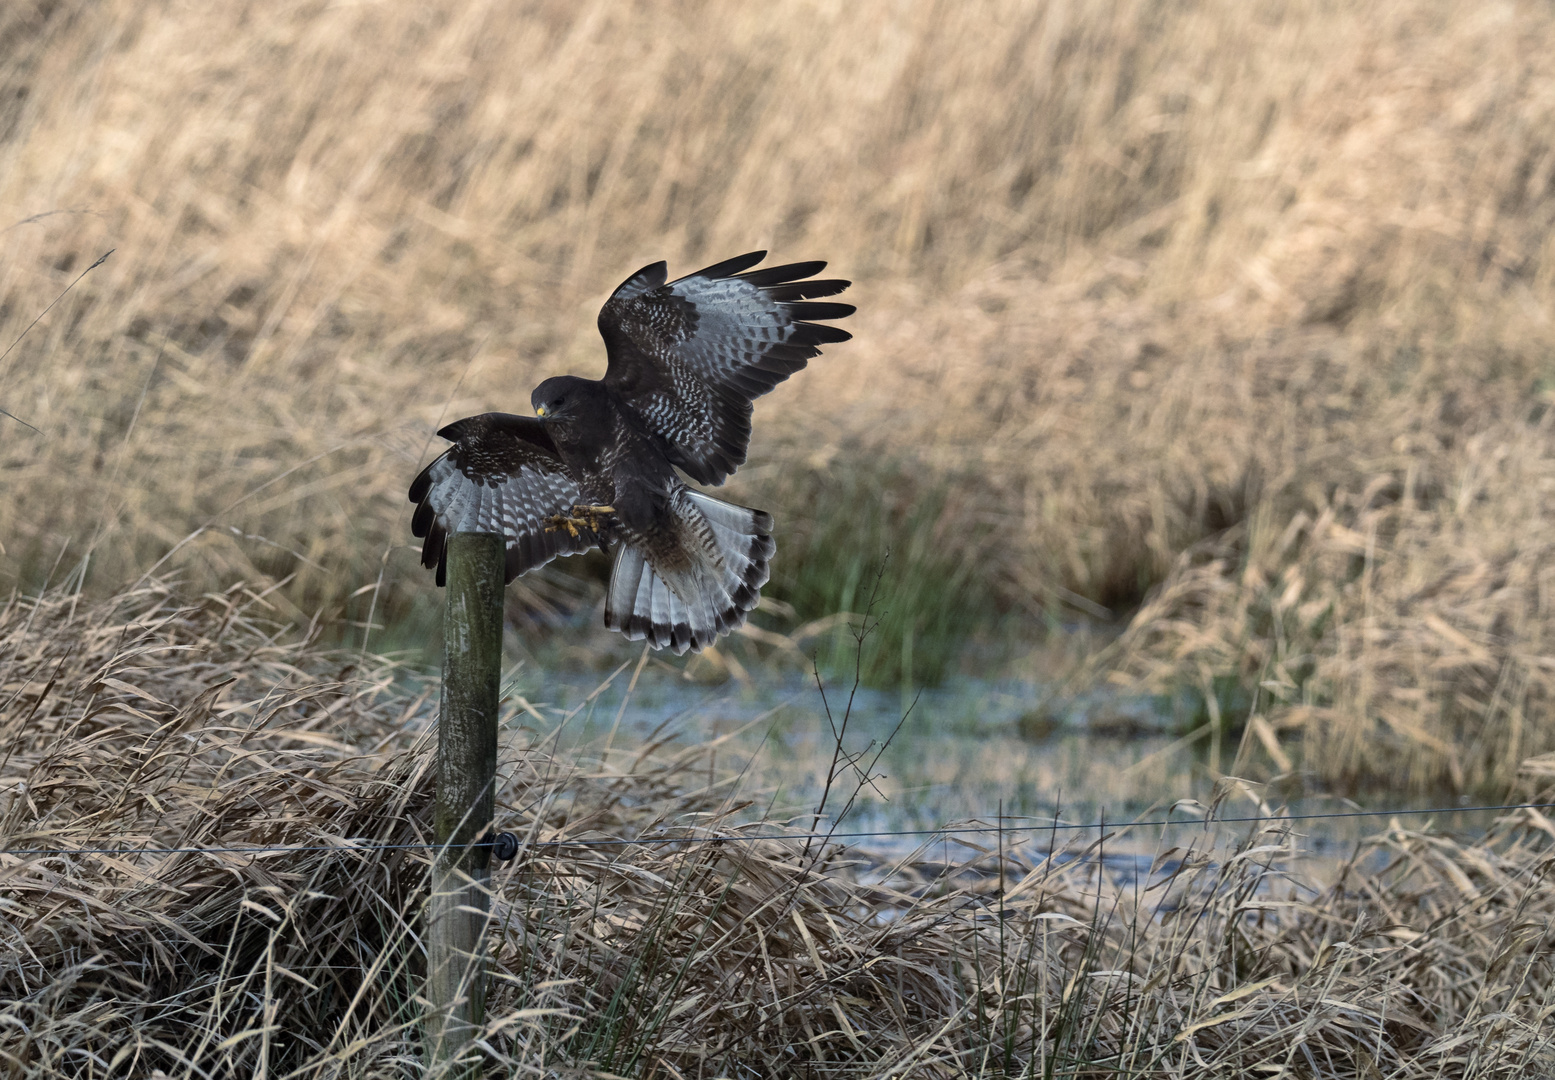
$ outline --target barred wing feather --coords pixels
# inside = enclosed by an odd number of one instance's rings
[[[412,522],[413,535],[425,538],[421,556],[422,565],[436,569],[438,586],[446,583],[446,537],[456,531],[500,533],[506,540],[506,582],[561,555],[577,554],[602,544],[600,536],[583,528],[575,538],[567,530],[545,531],[544,518],[566,512],[584,500],[581,491],[565,472],[553,443],[538,419],[494,412],[464,419],[444,427],[438,434],[455,444],[429,465],[413,480],[408,498],[418,504]]]
[[[817,321],[842,318],[855,312],[851,304],[812,302],[845,290],[850,281],[812,278],[827,265],[818,261],[751,270],[767,253],[755,252],[722,262],[667,284],[663,261],[644,268],[622,283],[600,311],[599,326],[610,359],[605,382],[662,442],[671,461],[699,483],[720,484],[745,461],[751,433],[752,402],[821,354],[819,345],[849,340],[848,332]]]

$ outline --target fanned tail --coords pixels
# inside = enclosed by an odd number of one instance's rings
[[[759,601],[761,587],[770,578],[770,560],[775,551],[770,514],[709,497],[688,488],[676,494],[675,507],[682,551],[688,556],[686,565],[671,569],[655,567],[643,547],[623,543],[618,553],[606,602],[605,625],[632,640],[647,639],[655,648],[670,648],[678,655],[703,648],[740,626]]]

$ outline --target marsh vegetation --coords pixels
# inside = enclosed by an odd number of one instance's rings
[[[554,728],[578,713],[509,700],[497,812],[525,847],[494,879],[493,976],[483,1050],[503,1076],[1137,1076],[1269,1075],[1528,1078],[1551,1070],[1550,823],[1538,810],[1513,811],[1472,844],[1398,821],[1381,821],[1340,857],[1312,855],[1304,830],[1240,780],[1164,827],[1031,828],[1031,818],[983,820],[980,832],[934,835],[883,856],[856,840],[806,838],[829,827],[865,782],[844,765],[830,803],[791,815],[716,759],[721,743],[555,749]],[[422,1009],[420,927],[431,825],[435,684],[411,685],[385,661],[287,636],[260,592],[239,587],[183,602],[161,581],[95,604],[63,589],[0,609],[5,847],[39,854],[4,854],[3,1059],[14,1076],[395,1077],[422,1075],[416,1033]],[[1529,792],[1548,798],[1548,764],[1528,774]]]
[[[475,3],[194,5],[25,0],[0,6],[0,348],[77,281],[0,364],[0,421],[0,581],[7,587],[0,728],[7,847],[210,845],[421,836],[438,599],[415,559],[404,492],[443,420],[522,405],[541,378],[602,365],[593,314],[616,281],[658,257],[686,270],[758,246],[853,278],[854,338],[758,404],[752,456],[728,493],[777,517],[776,575],[748,633],[689,665],[650,666],[614,745],[608,715],[553,729],[613,669],[629,682],[641,654],[596,630],[602,560],[571,559],[512,587],[508,813],[548,841],[505,880],[497,1052],[518,1076],[576,1065],[643,1075],[1231,1075],[1272,1062],[1292,1075],[1520,1077],[1548,1071],[1545,818],[1523,811],[1471,843],[1380,822],[1352,859],[1310,863],[1284,823],[1258,835],[1200,826],[1199,847],[1141,885],[1198,896],[1202,918],[1179,920],[1084,852],[1060,863],[1027,846],[879,861],[842,851],[807,863],[803,841],[591,849],[586,841],[786,828],[830,754],[813,697],[745,742],[731,732],[808,676],[850,677],[857,615],[879,582],[878,622],[860,670],[884,731],[926,685],[900,787],[952,784],[946,816],[1042,813],[1071,782],[1098,793],[1118,771],[1210,805],[1302,797],[1394,805],[1539,795],[1555,748],[1555,519],[1555,12],[1521,2],[1259,0],[794,4]],[[419,855],[159,856],[5,857],[8,1053],[19,1075],[394,1075],[407,1061]],[[654,750],[649,701],[676,679],[732,699]],[[1139,715],[1157,725],[1098,766],[1098,741],[1115,736]],[[1187,845],[1175,835],[1125,840],[1143,854]]]

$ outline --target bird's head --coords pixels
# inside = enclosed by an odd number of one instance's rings
[[[548,421],[565,419],[573,415],[578,403],[585,395],[584,380],[571,376],[558,376],[546,380],[536,387],[531,396],[531,402],[537,416]]]

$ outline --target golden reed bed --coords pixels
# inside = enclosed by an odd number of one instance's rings
[[[427,585],[413,564],[403,492],[439,419],[521,403],[540,377],[599,364],[592,313],[626,272],[661,255],[686,268],[761,244],[783,258],[823,257],[856,282],[855,340],[762,403],[753,459],[733,494],[775,510],[781,527],[777,595],[813,619],[846,608],[862,571],[891,546],[897,575],[884,679],[945,671],[958,635],[990,627],[986,612],[1061,620],[1109,611],[1128,631],[1086,674],[1201,698],[1247,731],[1238,769],[1259,776],[1304,770],[1332,789],[1504,790],[1523,758],[1555,748],[1549,657],[1555,272],[1555,16],[1542,4],[1437,0],[932,4],[485,3],[193,5],[23,0],[0,9],[0,336],[7,344],[97,255],[116,249],[0,363],[0,405],[42,430],[0,427],[0,576],[34,589],[53,572],[106,596],[164,557],[193,583],[290,579],[271,599],[291,613],[406,624]]]

